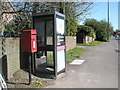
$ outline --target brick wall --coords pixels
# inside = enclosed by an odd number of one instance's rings
[[[3,41],[4,47],[4,54],[2,58],[4,62],[4,58],[6,61],[7,66],[6,64],[7,70],[7,79],[11,78],[12,77],[14,72],[16,72],[19,68],[20,70],[20,50],[19,52],[20,48],[20,45],[19,47],[20,43],[20,38],[3,38],[4,43]]]
[[[66,50],[72,49],[76,47],[76,36],[66,36]]]

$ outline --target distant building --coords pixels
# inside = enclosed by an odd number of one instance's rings
[[[3,21],[7,21],[8,22],[14,18],[14,17],[13,13],[8,13],[11,12],[15,12],[15,10],[10,2],[4,2],[4,6],[6,7],[5,11],[3,8],[2,13],[2,19]]]
[[[15,10],[10,2],[3,2],[3,4],[2,9],[3,7],[2,11],[1,15],[2,14],[1,22],[2,20],[2,25],[1,32],[0,32],[3,36],[4,29],[2,28],[4,28],[4,24],[7,23],[8,23],[16,17],[18,15],[16,13],[12,13],[10,12],[15,12]],[[5,8],[7,9],[4,9]]]
[[[118,28],[116,31],[117,32],[115,33],[120,35],[120,30]]]

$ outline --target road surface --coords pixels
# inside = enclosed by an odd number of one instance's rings
[[[116,40],[112,38],[110,42],[106,42],[102,43],[98,46],[90,47],[86,47],[89,51],[81,56],[81,59],[84,59],[85,61],[82,65],[78,65],[78,66],[67,64],[67,69],[65,74],[62,74],[58,76],[57,80],[48,80],[49,83],[50,81],[50,85],[45,88],[118,88],[118,51],[117,53],[118,47],[118,40]]]

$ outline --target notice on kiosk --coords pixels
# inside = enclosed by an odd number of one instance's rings
[[[57,72],[59,72],[65,68],[65,51],[63,50],[59,50],[61,51],[57,51]]]
[[[64,20],[59,18],[56,18],[57,30],[57,45],[60,46],[61,46],[65,44],[64,37],[65,39],[64,35],[65,33],[64,24]],[[57,53],[57,72],[59,72],[64,69],[65,69],[65,50],[64,49],[62,50],[58,50]]]
[[[56,25],[57,31],[57,45],[63,45],[65,41],[64,40],[65,29],[64,28],[64,20],[62,19],[56,18],[57,26]]]

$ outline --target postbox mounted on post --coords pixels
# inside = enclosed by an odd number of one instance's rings
[[[21,43],[22,46],[21,47],[22,52],[37,52],[37,45],[36,34],[36,30],[23,30],[21,40],[22,38]]]
[[[36,35],[36,30],[32,29],[34,30],[23,30],[21,40],[21,51],[24,52],[29,53],[29,60],[28,58],[29,62],[29,84],[31,84],[31,70],[34,74],[35,67],[34,66],[34,62],[33,64],[34,60],[33,57],[34,59],[34,52],[37,52],[37,42],[36,38],[37,40]]]

